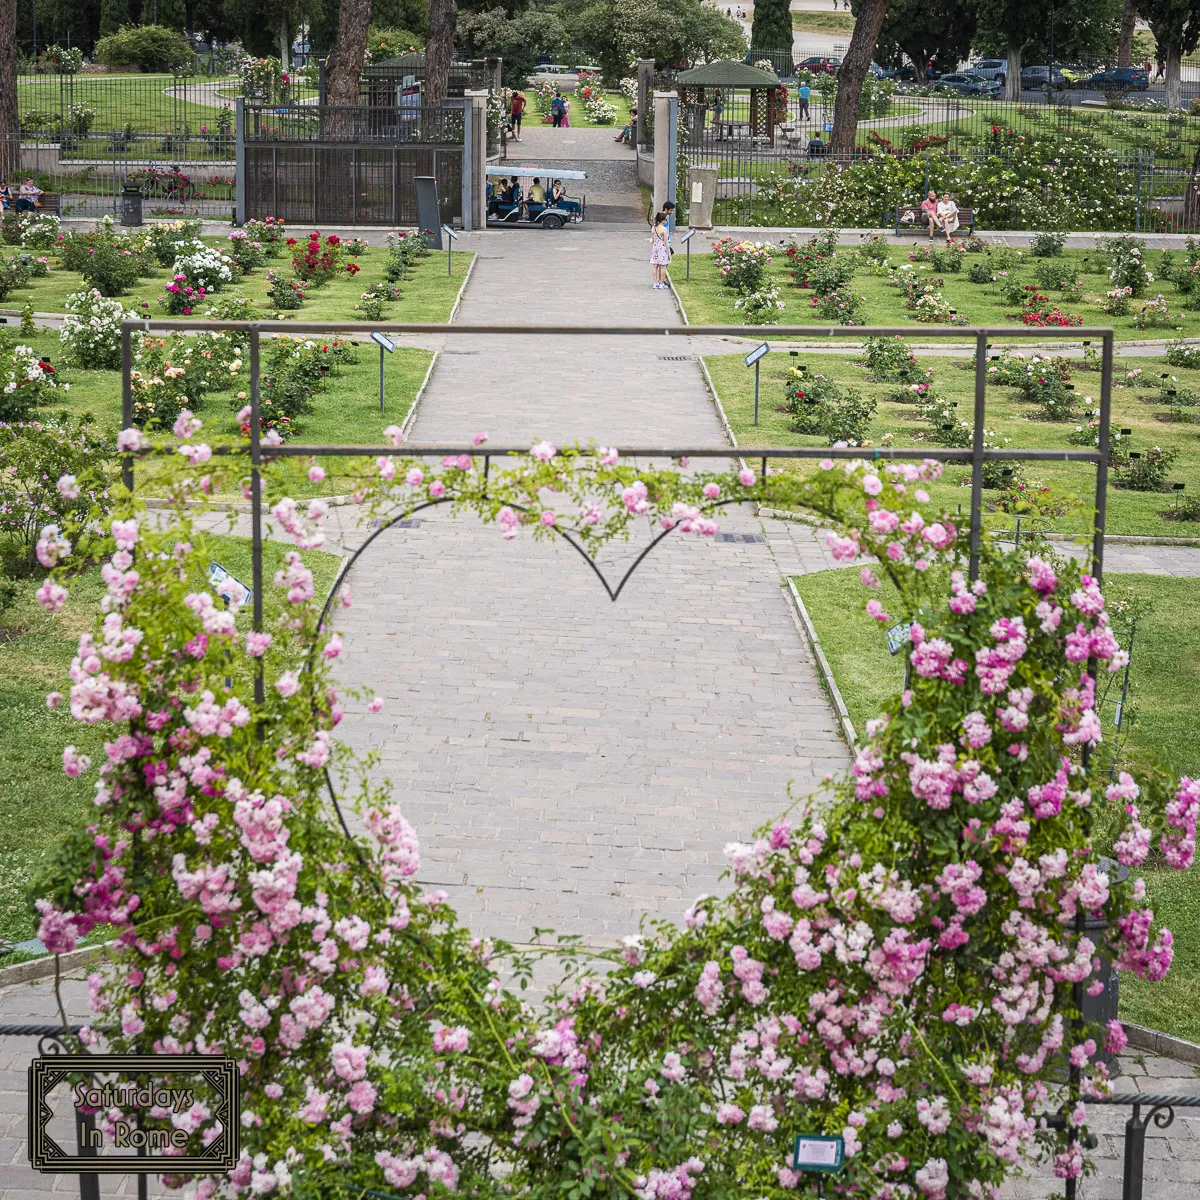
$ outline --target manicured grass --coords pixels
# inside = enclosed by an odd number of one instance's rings
[[[434,252],[418,262],[410,279],[399,284],[405,293],[401,300],[385,307],[387,319],[416,322],[443,322],[448,320],[474,252],[454,252],[449,276],[445,252]],[[364,318],[355,309],[363,292],[383,283],[387,256],[384,248],[370,247],[356,260],[361,270],[354,276],[343,272],[322,287],[311,289],[303,307],[286,315],[299,320],[357,321]],[[28,300],[36,312],[63,312],[66,297],[87,287],[80,274],[54,266],[48,276],[35,280],[12,294],[0,307],[0,313],[19,311]],[[253,300],[264,317],[269,313],[266,270],[273,269],[286,277],[291,274],[289,255],[283,253],[264,267],[226,285],[220,296],[243,295]],[[168,266],[138,281],[120,300],[129,310],[141,310],[157,319],[170,319],[156,300],[172,277]],[[207,243],[227,249],[228,239],[206,238]],[[206,311],[201,307],[192,316],[203,317]],[[295,234],[303,239],[308,229]]]
[[[795,433],[791,413],[777,411],[784,402],[786,381],[793,364],[803,365],[810,375],[820,373],[878,400],[868,436],[871,445],[881,444],[890,433],[892,445],[919,445],[933,429],[914,408],[882,399],[902,385],[872,383],[857,354],[816,354],[803,351],[795,358],[777,351],[761,361],[760,425],[753,427],[754,372],[744,367],[740,354],[715,356],[704,360],[740,444],[818,446],[826,443],[821,437]],[[1119,386],[1113,392],[1113,427],[1132,430],[1132,449],[1144,451],[1154,445],[1179,451],[1169,480],[1186,484],[1184,495],[1200,494],[1200,425],[1164,423],[1157,418],[1170,414],[1166,406],[1153,401],[1159,391]],[[1067,439],[1078,422],[1047,422],[1011,388],[988,387],[987,429],[1010,440],[1012,448],[1073,449]],[[1109,486],[1107,528],[1110,533],[1200,537],[1200,524],[1168,519],[1175,497],[1164,492],[1136,492]],[[1048,483],[1082,501],[1072,513],[1054,518],[1054,527],[1064,532],[1084,532],[1089,528],[1095,473],[1090,464],[1028,463],[1023,470],[1028,481]],[[922,367],[932,367],[934,392],[956,402],[961,420],[971,421],[975,380],[968,361],[918,353]],[[951,507],[968,504],[969,469],[952,465],[931,490],[939,501]],[[1200,390],[1200,372],[1165,367],[1162,358],[1119,359],[1118,379],[1127,367],[1137,367],[1154,376],[1167,369],[1181,385]],[[1082,408],[1099,393],[1099,374],[1080,369],[1080,359],[1072,376]],[[988,521],[1012,526],[1012,517],[997,513]],[[984,490],[985,503],[993,503],[998,493]]]
[[[792,13],[793,30],[838,34],[852,35],[855,25],[855,16],[851,11],[831,11],[825,12],[804,11]]]
[[[0,776],[5,780],[0,792],[0,935],[17,942],[34,936],[38,924],[26,892],[64,831],[81,828],[91,811],[96,767],[103,758],[103,742],[112,738],[113,728],[82,725],[72,719],[65,704],[54,711],[46,710],[45,695],[52,690],[69,691],[68,669],[81,633],[92,628],[96,605],[104,589],[97,570],[91,570],[71,581],[69,601],[59,614],[44,613],[33,597],[39,580],[22,582],[17,603],[0,618]],[[251,578],[250,546],[246,538],[210,537],[213,556],[242,579]],[[70,779],[62,771],[61,749],[70,742],[92,757],[94,769],[82,778]],[[304,559],[313,570],[318,592],[331,584],[340,560],[332,554],[307,552]],[[269,580],[288,546],[270,541],[265,546],[264,573]]]
[[[1061,261],[1071,264],[1084,284],[1080,301],[1060,300],[1055,289],[1040,289],[1067,314],[1082,317],[1084,325],[1113,327],[1119,340],[1151,340],[1178,336],[1200,337],[1200,311],[1184,309],[1184,298],[1173,283],[1158,276],[1159,252],[1147,251],[1147,260],[1156,277],[1146,297],[1135,301],[1131,315],[1114,317],[1104,312],[1100,304],[1111,285],[1106,274],[1100,273],[1106,258],[1100,250],[1066,250]],[[941,277],[946,281],[942,290],[949,305],[972,324],[991,326],[1019,325],[1016,308],[1004,305],[997,283],[976,284],[967,281],[967,270],[977,261],[987,261],[987,253],[964,255],[962,272],[955,274],[935,272],[922,263],[909,263],[910,246],[889,246],[889,263],[892,267],[911,266],[915,272]],[[677,258],[672,276],[692,324],[743,324],[734,304],[738,294],[723,285],[711,255],[692,254],[691,281],[684,281]],[[903,306],[902,292],[888,285],[885,276],[872,274],[849,246],[839,251],[860,265],[848,289],[867,298],[862,316],[866,324],[911,324],[914,337],[919,337],[921,326]],[[812,306],[812,292],[791,286],[790,265],[778,237],[761,239],[774,251],[768,278],[778,285],[786,308],[779,314],[781,323],[816,325],[839,329],[836,322],[819,318]],[[1134,323],[1143,302],[1163,293],[1174,321],[1169,329],[1139,330]],[[1038,260],[1025,251],[1008,276],[1032,285]],[[945,246],[924,236],[913,240],[916,247]],[[849,326],[844,331],[852,338]]]
[[[1137,715],[1128,748],[1138,756],[1157,759],[1179,775],[1200,772],[1200,747],[1195,738],[1194,700],[1200,680],[1200,626],[1194,618],[1200,599],[1200,580],[1146,575],[1111,575],[1105,581],[1110,598],[1134,597],[1149,609],[1139,621],[1133,647],[1131,678]],[[903,656],[889,657],[882,630],[863,613],[866,595],[855,568],[818,572],[793,580],[814,625],[856,729],[861,733],[867,719],[879,714],[882,704],[903,686]],[[1151,985],[1122,974],[1120,1009],[1122,1018],[1194,1041],[1200,1041],[1200,1012],[1194,1002],[1200,983],[1200,889],[1195,874],[1156,869],[1145,874],[1156,917],[1174,931],[1176,958],[1166,982]],[[1112,744],[1115,688],[1101,710],[1106,742]],[[894,612],[895,594],[886,583],[879,599]]]
[[[605,93],[605,99],[616,108],[617,117],[610,125],[600,126],[591,117],[583,101],[576,91],[570,91],[563,89],[563,95],[570,103],[569,118],[572,128],[611,128],[615,133],[629,121],[630,105],[624,94],[619,91],[610,91]],[[531,92],[527,93],[530,103],[525,115],[525,127],[541,124],[543,116],[550,116],[540,112]]]
[[[18,106],[22,113],[29,111],[64,113],[72,105],[90,108],[97,113],[91,127],[95,131],[111,132],[122,131],[128,123],[137,132],[165,133],[187,125],[192,133],[198,133],[201,125],[215,127],[217,111],[214,107],[166,94],[166,90],[177,85],[172,75],[115,74],[111,75],[78,75],[65,81],[61,89],[58,76],[22,76],[18,81]],[[228,82],[225,76],[194,76],[181,81],[189,93],[197,83]]]

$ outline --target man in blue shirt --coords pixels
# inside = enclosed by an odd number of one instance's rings
[[[798,90],[799,104],[799,112],[800,120],[804,121],[809,119],[809,102],[811,93],[811,89],[807,83],[802,83]]]

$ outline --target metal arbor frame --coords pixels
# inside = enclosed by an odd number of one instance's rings
[[[972,465],[969,568],[972,579],[978,574],[982,532],[983,464],[995,461],[1088,462],[1096,467],[1095,520],[1091,551],[1093,576],[1102,579],[1115,332],[1110,328],[980,328],[934,327],[918,331],[923,338],[975,343],[973,441],[970,449],[929,448],[735,447],[617,447],[622,458],[748,459],[760,461],[764,472],[770,461],[812,459],[932,460]],[[260,632],[263,624],[263,561],[262,465],[265,458],[377,457],[397,454],[396,445],[285,444],[264,449],[260,434],[262,338],[277,334],[356,335],[363,340],[369,332],[452,337],[508,336],[565,337],[746,337],[745,326],[554,326],[324,322],[185,321],[126,321],[122,326],[123,424],[130,427],[133,415],[132,373],[134,332],[227,331],[248,338],[250,380],[250,493],[253,570],[252,628]],[[1098,341],[1102,344],[1099,437],[1095,450],[989,449],[984,447],[988,352],[991,337],[1007,340]],[[773,340],[828,341],[914,334],[911,326],[812,327],[779,325],[771,328]],[[465,454],[483,461],[485,479],[492,459],[528,453],[528,446],[448,446],[405,443],[402,455],[431,458]],[[415,512],[450,500],[427,501],[404,510],[380,526],[336,576],[322,615],[322,623],[350,567],[378,535]],[[567,534],[556,529],[586,559],[615,602],[630,575],[667,533],[658,534],[638,557],[614,590],[589,554]],[[125,454],[123,470],[126,485],[133,489],[135,454]],[[1071,1067],[1069,1085],[1072,1102],[1080,1097],[1081,1071]],[[255,678],[256,701],[262,703],[264,688],[261,662]],[[1065,1186],[1066,1200],[1074,1200],[1076,1180],[1068,1179]],[[1075,985],[1075,1007],[1082,1009],[1082,985]],[[1130,1097],[1124,1102],[1147,1103],[1146,1097]],[[1072,1126],[1067,1134],[1073,1143],[1076,1135]]]

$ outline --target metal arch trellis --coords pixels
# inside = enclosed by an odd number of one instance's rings
[[[772,460],[832,459],[928,460],[971,465],[969,570],[972,578],[977,576],[982,538],[983,464],[993,461],[1042,461],[1090,463],[1097,467],[1091,573],[1102,580],[1110,440],[1114,331],[1105,327],[1047,328],[938,327],[919,330],[923,338],[975,342],[972,446],[968,449],[788,447],[616,447],[624,459],[743,459],[760,461],[764,472]],[[246,336],[249,344],[250,393],[249,450],[253,598],[252,621],[255,632],[263,630],[263,562],[262,466],[264,458],[379,457],[396,453],[394,445],[285,444],[264,449],[260,434],[262,337],[280,334],[365,335],[371,331],[424,336],[649,337],[746,337],[745,326],[550,326],[404,323],[188,321],[130,320],[121,325],[124,427],[133,424],[133,333],[141,331],[225,331]],[[1096,450],[988,449],[984,447],[988,351],[992,337],[1007,340],[1101,341],[1100,428]],[[782,325],[772,327],[773,340],[830,341],[913,335],[911,326],[818,327]],[[528,446],[441,446],[406,443],[402,452],[409,457],[437,458],[464,455],[483,460],[485,479],[492,459],[527,454]],[[339,571],[322,610],[322,625],[352,565],[379,534],[409,516],[444,501],[435,499],[404,509],[374,532]],[[585,549],[566,533],[556,529],[588,563],[614,602],[633,572],[670,531],[659,532],[643,550],[614,589]],[[1071,1067],[1068,1084],[1072,1104],[1080,1098],[1082,1076],[1079,1068]],[[132,491],[136,454],[124,454],[123,479]],[[263,667],[259,659],[255,676],[255,699],[260,705],[264,697]],[[327,771],[327,783],[343,833],[350,834]],[[1076,1197],[1076,1179],[1065,1180],[1065,1200]],[[1132,1169],[1127,1162],[1125,1200],[1136,1200],[1129,1191]],[[1075,985],[1074,1006],[1082,1008],[1082,985]],[[1071,1125],[1067,1137],[1073,1145],[1078,1134]]]

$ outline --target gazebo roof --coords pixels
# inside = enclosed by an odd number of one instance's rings
[[[680,73],[676,77],[676,82],[680,85],[692,87],[770,88],[781,87],[781,82],[775,73],[734,60],[726,59],[702,65]]]

